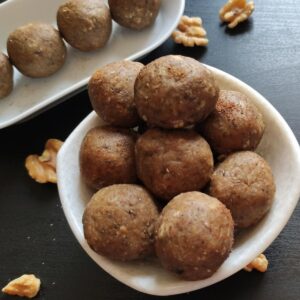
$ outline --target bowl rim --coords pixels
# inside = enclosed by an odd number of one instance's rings
[[[131,283],[127,280],[123,273],[116,270],[111,271],[107,266],[102,265],[103,261],[99,263],[100,256],[92,250],[82,236],[78,227],[75,219],[68,209],[68,201],[64,192],[63,181],[59,179],[63,176],[63,163],[64,153],[71,145],[73,138],[77,136],[86,123],[97,117],[95,112],[91,112],[73,131],[66,140],[58,154],[57,163],[58,190],[64,212],[73,233],[80,244],[90,257],[103,269],[112,276],[126,285],[134,289],[144,293],[159,296],[165,296],[185,293],[200,289],[216,283],[231,276],[242,269],[240,263],[232,268],[230,272],[226,272],[226,276],[221,272],[217,272],[214,276],[204,280],[196,281],[181,281],[186,284],[177,286],[173,288],[151,291],[147,289]],[[285,134],[296,159],[294,163],[296,171],[300,178],[300,148],[297,139],[289,126],[280,114],[269,101],[264,98],[261,94],[239,79],[227,73],[209,65],[205,65],[215,74],[225,78],[234,83],[251,94],[268,110],[273,117],[277,119]],[[296,190],[289,204],[289,208],[285,215],[283,222],[275,224],[271,234],[267,238],[255,245],[255,251],[250,255],[246,255],[246,258],[242,259],[243,267],[249,263],[267,248],[277,237],[286,225],[292,214],[298,202],[300,194],[300,184]]]

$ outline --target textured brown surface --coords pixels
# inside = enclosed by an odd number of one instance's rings
[[[30,23],[20,27],[10,34],[7,40],[7,49],[10,59],[19,71],[25,75],[31,77],[47,77],[58,71],[64,64],[66,57],[66,48],[64,43],[60,36],[59,32],[50,25],[45,23]]]
[[[271,169],[267,162],[256,153],[248,151],[244,151],[235,153],[226,158],[216,169],[211,178],[210,193],[212,196],[217,198],[226,205],[231,212],[236,226],[243,228],[256,224],[268,211],[272,205],[275,192],[275,185]]]
[[[214,78],[210,71],[200,63],[192,58],[176,55],[168,55],[155,60],[144,67],[138,75],[135,86],[135,99],[139,115],[150,124],[165,128],[180,128],[192,125],[205,119],[214,108],[218,97],[219,91]]]
[[[212,153],[208,144],[201,136],[194,131],[190,130],[186,130],[170,131],[158,129],[150,129],[138,139],[135,150],[136,156],[136,164],[138,176],[144,183],[149,190],[159,197],[168,200],[180,193],[195,190],[200,190],[208,181],[213,169],[213,160]]]
[[[144,258],[154,253],[154,235],[155,223],[159,215],[158,209],[151,195],[143,188],[136,185],[122,184],[120,185],[113,185],[102,189],[95,194],[87,205],[83,216],[84,234],[87,241],[91,247],[98,253],[113,259],[126,261]]]
[[[200,192],[187,192],[179,195],[172,199],[163,210],[156,227],[155,236],[156,240],[155,245],[156,252],[164,268],[176,273],[183,278],[189,280],[200,280],[211,276],[220,266],[229,255],[233,242],[233,221],[229,210],[218,200]]]
[[[0,53],[0,99],[1,99],[9,95],[11,92],[13,88],[13,69],[11,64],[7,56],[1,52]]]
[[[241,93],[234,91],[229,91],[221,90],[215,109],[213,111],[201,126],[202,127],[201,131],[203,135],[217,154],[225,154],[241,150],[254,150],[259,143],[263,135],[265,127],[262,115],[246,96]]]
[[[90,100],[93,107],[97,114],[105,121],[111,125],[125,127],[135,127],[140,121],[136,108],[134,100],[134,85],[137,75],[143,66],[144,65],[138,62],[124,61],[115,62],[102,67],[94,73],[89,82],[88,89]]]
[[[80,166],[81,176],[87,185],[95,189],[114,184],[121,183],[134,183],[136,180],[136,175],[134,154],[135,136],[132,132],[126,129],[107,127],[96,127],[90,130],[85,137],[82,143],[80,151]]]
[[[112,28],[112,22],[110,12],[108,6],[103,1],[97,0],[71,0],[60,6],[57,12],[57,22],[59,30],[66,41],[73,47],[83,51],[90,51],[98,49],[104,46],[107,42],[111,34]]]
[[[108,1],[113,19],[122,26],[132,29],[140,30],[151,25],[155,20],[158,14],[160,8],[161,0],[110,0]]]

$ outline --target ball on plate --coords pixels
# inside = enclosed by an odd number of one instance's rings
[[[212,176],[209,191],[210,195],[217,198],[226,205],[227,208],[231,211],[236,227],[245,228],[255,224],[268,212],[272,205],[275,192],[275,185],[274,180],[270,166],[262,157],[255,153],[250,151],[242,151],[230,155],[221,163],[217,167]]]
[[[199,190],[207,184],[213,171],[213,156],[210,148],[207,142],[198,134],[194,131],[188,130],[169,131],[160,129],[150,129],[140,136],[135,147],[137,175],[151,192],[162,199],[169,200],[180,193],[188,191]]]
[[[144,258],[154,253],[154,235],[155,223],[159,215],[158,209],[151,195],[142,187],[136,185],[124,184],[108,186],[100,190],[92,197],[85,210],[83,217],[84,234],[88,243],[93,250],[100,254],[113,259],[124,261],[134,260]]]
[[[261,113],[258,110],[245,95],[239,92],[222,90],[217,101],[216,107],[202,125],[200,125],[202,134],[207,140],[214,151],[218,154],[226,154],[241,150],[254,150],[259,143],[263,135],[265,127]]]
[[[66,41],[73,47],[82,51],[90,51],[98,49],[104,46],[109,39],[112,29],[112,22],[109,8],[103,1],[97,0],[71,0],[61,5],[57,12],[57,23],[59,30]]]
[[[1,52],[0,53],[0,99],[4,98],[10,94],[13,88],[13,68],[7,56]]]
[[[112,16],[115,21],[122,26],[126,27],[131,29],[140,30],[153,24],[158,14],[161,4],[161,0],[110,0],[108,1]]]
[[[204,120],[211,112],[214,108],[218,98],[219,90],[215,80],[210,70],[194,59],[187,57],[176,55],[168,55],[155,60],[142,69],[137,78],[135,85],[135,99],[138,112],[142,119],[151,125],[166,128],[180,128],[189,126]]]
[[[140,121],[136,108],[134,100],[134,85],[137,75],[144,65],[138,62],[126,61],[119,61],[104,66],[94,73],[89,82],[88,89],[90,100],[93,107],[97,114],[106,122],[114,126],[127,127],[135,127]]]
[[[161,214],[157,223],[155,233],[155,245],[156,253],[164,268],[177,274],[187,280],[197,280],[204,279],[213,275],[230,253],[233,242],[233,221],[229,210],[218,200],[205,194],[198,192],[188,192],[179,195],[174,198],[166,205]]]
[[[136,180],[135,160],[134,156],[135,134],[126,129],[116,128],[107,126],[103,127],[96,127],[90,130],[85,136],[81,145],[80,154],[80,170],[82,178],[88,186],[94,189],[99,189],[105,186],[120,183],[134,183]]]
[[[49,24],[43,23],[30,23],[20,27],[10,34],[7,41],[7,50],[11,61],[21,73],[27,76],[36,78],[49,76],[58,71],[64,64],[66,57],[66,47],[58,31]]]

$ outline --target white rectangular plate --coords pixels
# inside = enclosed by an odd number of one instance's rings
[[[68,95],[85,88],[91,74],[102,65],[115,61],[124,59],[131,60],[135,60],[143,56],[160,45],[166,40],[177,25],[184,9],[185,4],[185,0],[162,0],[160,12],[154,25],[147,29],[140,31],[135,31],[123,28],[114,23],[112,35],[107,45],[100,50],[89,53],[84,53],[72,48],[68,47],[68,53],[66,62],[61,70],[48,78],[38,79],[34,79],[23,76],[14,68],[14,89],[10,96],[0,100],[0,129],[9,126],[53,105],[61,99],[66,99]],[[8,0],[0,5],[0,50],[6,53],[6,40],[9,34],[18,27],[32,21],[40,21],[52,24],[56,27],[56,13],[59,6],[66,1],[62,0]]]

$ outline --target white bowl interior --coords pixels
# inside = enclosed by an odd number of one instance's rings
[[[300,172],[300,155],[298,143],[290,128],[281,116],[269,102],[253,89],[234,77],[217,69],[210,67],[214,74],[220,87],[224,89],[240,91],[248,96],[263,114],[266,125],[266,131],[257,151],[268,161],[272,168],[277,187],[274,203],[271,210],[260,223],[238,236],[232,252],[229,257],[213,276],[205,280],[188,282],[180,279],[174,275],[162,269],[157,260],[153,259],[144,262],[122,263],[107,259],[95,253],[87,244],[84,238],[81,220],[85,206],[93,193],[81,181],[79,170],[79,150],[83,137],[89,129],[103,123],[94,112],[84,119],[68,138],[59,152],[57,169],[59,192],[64,211],[72,230],[78,241],[90,257],[107,272],[123,283],[139,291],[155,295],[169,295],[183,293],[202,288],[215,283],[228,277],[241,269],[267,248],[278,235],[289,219],[298,201],[300,190],[299,180]]]
[[[125,59],[134,60],[141,57],[157,47],[166,40],[177,25],[184,9],[185,4],[185,0],[162,0],[161,8],[155,23],[150,27],[141,31],[130,30],[113,23],[113,31],[110,39],[107,45],[103,48],[96,51],[87,53],[81,52],[68,46],[68,52],[65,65],[58,72],[47,78],[35,79],[29,78],[24,76],[14,69],[14,90],[10,95],[0,101],[0,128],[3,128],[21,120],[52,104],[67,95],[77,90],[85,87],[91,74],[102,65],[115,61]],[[58,7],[66,0],[53,0],[49,1],[33,0],[10,0],[0,5],[0,51],[6,52],[6,40],[10,33],[20,26],[35,21],[40,21],[52,24],[56,27],[56,14]]]

